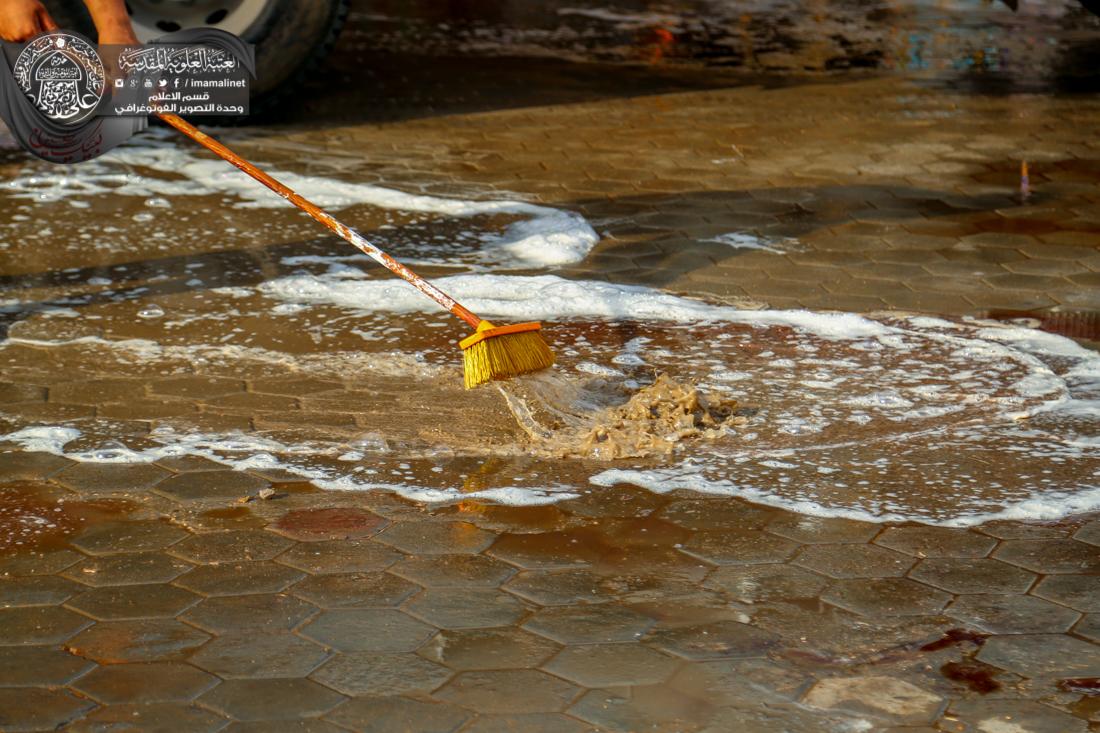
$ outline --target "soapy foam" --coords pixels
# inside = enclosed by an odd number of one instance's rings
[[[464,259],[470,264],[510,268],[538,268],[564,265],[581,261],[599,239],[582,215],[516,200],[473,200],[423,195],[372,185],[271,169],[270,174],[315,203],[332,211],[358,206],[457,220],[497,217],[513,220],[499,233],[456,232],[457,237],[471,241],[467,251],[451,251],[426,232],[420,246],[428,255],[417,257],[417,242],[412,242],[413,255],[406,260],[445,264]],[[145,198],[148,206],[172,198],[219,195],[233,197],[240,208],[289,209],[289,205],[280,197],[220,159],[199,158],[192,151],[167,141],[164,135],[153,133],[80,166],[62,167],[31,163],[25,172],[4,182],[0,188],[11,198],[50,203],[92,196],[125,196]]]
[[[574,281],[550,275],[524,277],[488,275],[460,275],[434,279],[433,283],[480,315],[517,320],[559,320],[573,318],[619,319],[681,323],[718,322],[784,326],[802,329],[823,338],[848,339],[885,336],[892,330],[878,322],[856,314],[801,311],[745,311],[672,295],[651,288],[594,281]],[[364,312],[384,311],[397,313],[432,312],[439,307],[406,284],[392,280],[352,280],[321,275],[296,275],[266,282],[259,286],[260,291],[273,298],[292,303],[327,304]]]
[[[460,486],[424,486],[422,476],[415,480],[410,471],[393,470],[406,481],[381,481],[370,478],[361,464],[355,472],[335,464],[348,453],[349,446],[311,442],[289,444],[265,437],[240,433],[178,433],[172,429],[162,429],[152,432],[149,438],[161,445],[137,450],[118,445],[82,450],[66,450],[66,446],[82,437],[82,431],[72,427],[38,426],[0,434],[0,442],[19,446],[22,450],[49,453],[83,463],[147,464],[170,457],[197,456],[236,470],[280,470],[302,478],[323,489],[342,491],[389,491],[414,501],[429,503],[445,503],[474,500],[494,502],[518,506],[535,506],[549,504],[578,496],[563,486],[494,487],[470,491]],[[377,465],[378,460],[372,460],[369,465]],[[380,473],[373,468],[369,473]]]

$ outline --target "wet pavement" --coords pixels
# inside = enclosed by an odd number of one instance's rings
[[[1100,23],[1075,4],[1026,5],[1017,16],[998,4],[738,6],[698,2],[666,7],[539,3],[537,8],[383,3],[356,9],[340,50],[300,104],[271,125],[220,132],[235,148],[281,172],[361,231],[494,314],[543,318],[561,363],[549,381],[462,392],[455,322],[406,302],[376,267],[163,130],[130,149],[76,169],[51,168],[3,153],[0,365],[0,731],[821,731],[1037,733],[1097,730],[1100,721],[1100,523],[1096,511],[1100,312],[1100,109],[1088,60]],[[729,433],[662,443],[669,451],[616,460],[547,442],[540,430],[590,429],[592,407],[621,404],[660,370],[738,405]]]

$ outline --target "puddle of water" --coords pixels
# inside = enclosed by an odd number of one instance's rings
[[[659,492],[684,490],[743,499],[814,515],[963,526],[993,519],[1051,519],[1100,508],[1100,357],[1064,338],[1016,325],[891,315],[736,310],[636,286],[482,273],[437,278],[435,282],[480,315],[507,320],[543,320],[560,358],[556,377],[519,380],[506,393],[460,390],[458,340],[465,330],[406,284],[361,270],[353,257],[306,250],[254,261],[253,277],[208,286],[204,266],[181,257],[164,270],[155,265],[121,288],[129,266],[71,272],[73,281],[100,291],[37,303],[22,302],[70,287],[64,276],[32,285],[2,307],[15,320],[0,347],[0,363],[15,378],[41,384],[126,375],[134,393],[85,396],[98,418],[40,419],[49,409],[17,408],[4,417],[0,437],[8,447],[57,453],[85,462],[150,462],[166,456],[196,455],[243,470],[287,471],[324,489],[393,491],[424,502],[481,501],[540,506],[624,482]],[[129,194],[147,211],[164,211],[150,200],[185,201],[196,192],[245,211],[281,203],[217,161],[201,159],[156,139],[54,179],[19,178],[6,192],[43,207],[41,196],[81,187],[93,203]],[[535,239],[510,239],[543,258],[584,256],[591,228],[576,215],[516,202],[442,199],[322,178],[287,178],[324,205],[377,207],[426,234],[451,235],[478,217],[506,217],[497,233],[532,225]],[[301,391],[265,393],[264,380],[290,377],[322,386]],[[225,390],[179,386],[178,380],[198,375],[230,381]],[[511,245],[482,241],[470,251],[503,252]],[[685,387],[651,387],[660,371]],[[657,401],[636,397],[645,388],[664,390]],[[699,395],[722,410],[720,416],[700,406]],[[33,252],[37,245],[28,239],[14,253]],[[134,432],[133,420],[146,421],[152,430]]]
[[[1051,519],[1099,508],[1100,356],[1056,335],[1010,325],[898,315],[863,316],[792,311],[740,311],[631,286],[568,281],[553,277],[459,276],[440,280],[441,284],[490,316],[543,319],[561,360],[557,378],[522,380],[517,388],[591,431],[596,410],[623,403],[661,370],[722,402],[737,402],[742,419],[709,440],[670,441],[645,457],[612,463],[541,458],[493,390],[463,393],[459,386],[458,328],[440,314],[402,316],[431,306],[391,281],[312,275],[269,280],[255,292],[205,294],[204,302],[165,308],[179,327],[136,339],[149,324],[122,319],[122,304],[102,305],[104,335],[61,338],[74,319],[40,317],[17,324],[0,351],[0,363],[33,347],[26,363],[57,370],[56,377],[113,369],[149,374],[198,372],[250,380],[287,374],[340,381],[329,394],[307,399],[355,417],[348,427],[272,426],[247,435],[194,431],[183,417],[153,430],[136,449],[103,454],[72,450],[71,440],[95,443],[95,425],[7,432],[7,442],[83,460],[148,461],[164,455],[199,455],[240,468],[286,469],[327,489],[385,489],[422,501],[482,500],[514,504],[548,504],[576,494],[579,487],[628,482],[660,493],[680,489],[742,498],[809,514],[965,526],[996,518]],[[506,457],[507,467],[472,481],[478,460]],[[197,400],[202,410],[217,409],[218,397]],[[231,307],[233,318],[217,320]]]
[[[15,482],[0,485],[0,555],[20,552],[59,549],[66,546],[67,540],[87,524],[121,518],[134,511],[136,505],[131,502],[115,499],[81,500],[51,493],[43,484],[32,482]]]

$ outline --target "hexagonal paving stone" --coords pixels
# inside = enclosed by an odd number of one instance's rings
[[[943,558],[931,558],[920,561],[909,573],[909,577],[920,582],[957,594],[986,593],[1018,594],[1026,592],[1036,580],[1036,575],[1021,568],[991,559]]]
[[[484,556],[456,555],[429,555],[418,557],[407,557],[393,567],[391,572],[426,587],[448,587],[452,586],[490,588],[497,587],[515,573],[515,568],[497,559]]]
[[[60,572],[72,566],[85,557],[79,553],[67,549],[39,552],[27,552],[0,558],[0,575],[7,577],[41,577]]]
[[[57,474],[55,478],[58,482],[76,491],[83,493],[116,492],[124,491],[139,492],[151,489],[164,479],[172,475],[169,471],[151,464],[75,463]]]
[[[140,703],[180,701],[184,702],[192,700],[219,682],[217,678],[187,664],[164,662],[117,664],[99,667],[73,684],[73,688],[103,703]]]
[[[87,588],[64,578],[47,576],[30,578],[0,578],[0,608],[46,605],[58,605]]]
[[[159,380],[150,385],[150,391],[154,394],[177,397],[199,398],[230,394],[245,391],[245,385],[241,380],[219,377],[197,376],[188,376],[171,377]]]
[[[1081,615],[1070,609],[1030,596],[1004,595],[965,595],[955,600],[944,613],[970,626],[997,634],[1060,632],[1069,630]]]
[[[319,575],[306,577],[291,588],[290,592],[323,608],[362,607],[394,607],[420,590],[420,586],[386,572]]]
[[[334,708],[346,699],[338,693],[307,679],[236,679],[223,682],[201,698],[201,704],[241,721],[266,720],[284,720],[319,716]]]
[[[522,571],[504,584],[503,588],[518,596],[543,606],[570,605],[581,603],[596,603],[613,598],[602,586],[607,580],[606,576],[598,574],[587,568],[577,568],[568,570],[548,571]]]
[[[767,601],[817,597],[824,588],[827,582],[826,578],[810,571],[792,565],[763,565],[759,566],[723,567],[713,572],[706,580],[706,586],[724,591],[735,599],[744,603],[757,603]]]
[[[191,663],[224,678],[281,678],[304,677],[324,662],[330,655],[320,645],[289,633],[254,634],[249,632],[217,636],[191,657]]]
[[[873,676],[833,677],[820,680],[809,689],[803,699],[804,704],[817,709],[848,711],[858,715],[867,714],[898,724],[918,724],[931,722],[937,718],[944,701],[939,695],[919,687],[908,681],[888,676],[875,675]]]
[[[421,656],[459,670],[473,670],[523,668],[535,667],[557,652],[561,648],[558,644],[539,636],[515,628],[499,629],[447,630],[441,632],[419,650]]]
[[[1072,538],[1078,541],[1100,546],[1100,520],[1095,520],[1079,528]]]
[[[820,598],[834,605],[864,616],[894,616],[935,614],[942,610],[951,599],[951,595],[904,578],[874,578],[870,579],[852,579],[832,581]]]
[[[345,733],[346,729],[316,718],[281,721],[279,725],[279,733]],[[270,721],[250,721],[248,722],[234,722],[221,733],[269,733],[271,729]]]
[[[921,558],[930,557],[978,558],[987,556],[996,544],[996,539],[967,530],[927,526],[888,527],[874,540],[875,544]]]
[[[388,520],[363,509],[338,507],[333,508],[302,509],[290,511],[270,528],[288,537],[301,541],[320,541],[324,540],[365,538],[376,534],[388,525]]]
[[[166,468],[175,473],[183,473],[225,469],[224,465],[200,456],[187,455],[161,457],[155,461],[156,465]]]
[[[992,555],[997,559],[1042,574],[1063,574],[1100,573],[1100,556],[1095,547],[1086,543],[1067,539],[1052,539],[1048,540],[1011,540],[1003,542]]]
[[[1087,614],[1078,622],[1073,631],[1078,635],[1086,638],[1100,644],[1100,614]]]
[[[96,706],[93,702],[79,698],[64,690],[50,690],[38,688],[9,688],[0,690],[0,729],[7,731],[34,731],[59,729],[67,723],[80,717]]]
[[[913,558],[899,553],[872,545],[834,544],[818,544],[803,548],[792,562],[797,565],[834,578],[875,578],[903,576],[915,562]]]
[[[425,702],[396,697],[378,698],[365,697],[354,699],[340,706],[325,716],[328,720],[361,733],[393,733],[397,731],[415,731],[419,733],[454,733],[468,720],[471,714],[456,706],[443,703]]]
[[[358,573],[382,571],[390,567],[402,557],[399,553],[369,540],[341,540],[304,543],[300,543],[278,557],[277,562],[315,574]]]
[[[1028,678],[1044,677],[1075,678],[1100,676],[1100,646],[1060,634],[1022,634],[1016,635],[993,636],[987,640],[977,655],[979,660]]]
[[[723,530],[741,531],[762,529],[777,513],[768,508],[740,501],[726,500],[701,499],[676,501],[668,505],[660,511],[659,516],[665,520],[694,531]]]
[[[793,514],[781,516],[766,526],[767,531],[804,544],[864,543],[870,540],[880,531],[880,526],[870,523],[845,519],[817,517]]]
[[[974,699],[951,702],[949,709],[953,716],[969,724],[968,730],[983,731],[1026,731],[1030,733],[1085,733],[1088,729],[1088,722],[1049,706],[1030,701]]]
[[[88,558],[82,562],[65,570],[64,577],[92,587],[120,586],[170,582],[194,567],[184,561],[159,552],[138,553]]]
[[[4,459],[0,463],[0,478],[7,480],[39,480],[55,475],[66,467],[78,464],[64,457],[42,452],[3,452]]]
[[[650,636],[650,643],[657,648],[683,658],[694,660],[761,657],[779,640],[774,634],[743,623],[732,621],[718,621],[711,623],[682,627],[655,629]]]
[[[1041,597],[1083,612],[1100,612],[1100,575],[1061,575],[1047,577],[1037,585],[1033,592],[1034,595]]]
[[[0,687],[62,686],[95,667],[95,663],[53,646],[13,646],[0,648]]]
[[[718,565],[746,565],[768,563],[780,563],[790,558],[799,546],[796,542],[775,535],[757,531],[740,533],[734,533],[724,530],[697,532],[681,546],[681,552]]]
[[[180,541],[189,535],[184,529],[163,522],[155,521],[134,521],[129,522],[102,524],[89,528],[70,541],[72,545],[91,555],[108,555],[120,553],[136,553],[163,549]]]
[[[377,540],[390,545],[403,552],[413,555],[444,554],[477,554],[488,547],[495,540],[496,535],[467,522],[426,522],[408,521],[393,524],[377,536]]]
[[[271,562],[247,562],[212,566],[201,566],[176,580],[177,585],[207,596],[214,596],[271,593],[281,592],[305,576],[301,571]]]
[[[578,497],[564,501],[560,505],[563,510],[574,516],[602,518],[641,518],[651,516],[663,503],[662,499],[650,492],[631,485],[620,485],[600,487],[598,492],[580,488]]]
[[[35,606],[18,608],[0,609],[0,645],[45,644],[56,644],[64,641],[91,624],[91,620],[64,608],[49,606]]]
[[[656,622],[653,618],[628,608],[611,604],[544,608],[532,615],[522,626],[528,630],[564,644],[575,644],[626,641],[633,641],[643,636]]]
[[[325,611],[301,628],[300,633],[328,646],[343,652],[365,651],[386,652],[399,652],[412,651],[424,643],[435,632],[434,628],[415,619],[400,611],[388,609],[337,609]]]
[[[505,626],[513,624],[525,615],[526,609],[520,601],[504,592],[490,589],[448,588],[427,589],[405,604],[406,611],[440,628],[455,629]]]
[[[410,653],[394,654],[381,654],[369,652],[357,652],[338,655],[312,674],[311,678],[342,693],[353,696],[373,695],[384,696],[418,692],[427,693],[437,688],[449,679],[452,672],[446,668]]]
[[[28,401],[42,401],[46,399],[47,393],[47,389],[41,386],[26,384],[20,384],[9,382],[0,383],[0,403],[16,403]],[[58,390],[61,386],[59,385],[51,388],[52,391]],[[60,401],[66,401],[63,397]]]
[[[194,535],[172,547],[170,553],[196,564],[270,560],[293,543],[282,536],[260,530],[235,530]]]
[[[208,634],[174,620],[158,619],[149,620],[101,622],[83,631],[66,644],[65,648],[78,655],[92,659],[102,664],[113,664],[127,662],[173,661],[182,659],[211,638]]]
[[[586,693],[567,710],[569,714],[592,723],[601,731],[606,730],[627,733],[646,730],[669,731],[696,731],[711,714],[711,709],[707,702],[664,686],[636,687],[628,691],[593,690]],[[738,730],[735,728],[719,728],[718,730]]]
[[[242,499],[249,496],[270,485],[268,481],[244,472],[230,470],[185,473],[173,476],[159,483],[155,488],[156,493],[179,502],[194,502],[214,500],[220,501]]]
[[[211,733],[222,730],[227,722],[225,718],[210,711],[201,709],[186,703],[148,703],[144,704],[118,704],[102,707],[65,729],[69,733],[101,733],[106,730],[115,731],[131,730],[152,733],[165,733],[171,731],[186,731],[190,733]]]
[[[147,618],[173,618],[202,599],[199,595],[170,585],[159,584],[96,588],[70,600],[66,605],[72,609],[98,620],[117,620]]]
[[[799,698],[810,678],[808,674],[766,658],[742,658],[696,662],[682,666],[669,683],[672,687],[716,705],[738,705],[748,700],[771,704],[784,704],[793,702]]]
[[[514,715],[483,715],[464,729],[462,733],[499,733],[504,730],[510,733],[592,733],[591,726],[559,713],[531,713]]]
[[[583,645],[567,647],[543,666],[546,671],[588,688],[656,684],[666,681],[680,664],[678,660],[636,643],[627,643]]]
[[[975,529],[983,533],[1003,540],[1012,539],[1036,539],[1063,538],[1069,536],[1070,532],[1067,528],[1049,524],[1023,523],[1016,521],[1005,520],[989,522],[981,525]]]
[[[569,568],[587,564],[596,558],[595,552],[589,550],[584,542],[587,536],[570,530],[548,532],[537,534],[502,534],[486,553],[527,570],[548,570]]]
[[[318,608],[295,597],[284,594],[249,594],[251,595],[213,597],[203,600],[181,616],[182,620],[209,631],[218,633],[251,631],[265,633],[289,631],[317,612]]]
[[[487,713],[515,713],[556,712],[565,709],[580,691],[569,683],[536,670],[507,670],[503,671],[476,671],[459,673],[454,679],[434,694],[436,698]]]

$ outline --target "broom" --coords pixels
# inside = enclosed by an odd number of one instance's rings
[[[541,323],[534,322],[497,326],[479,317],[368,241],[357,232],[340,222],[317,206],[176,115],[167,113],[157,113],[160,119],[272,190],[403,279],[476,330],[473,334],[459,342],[464,358],[464,382],[467,389],[494,380],[506,379],[550,367],[554,362],[554,355],[539,334]]]

